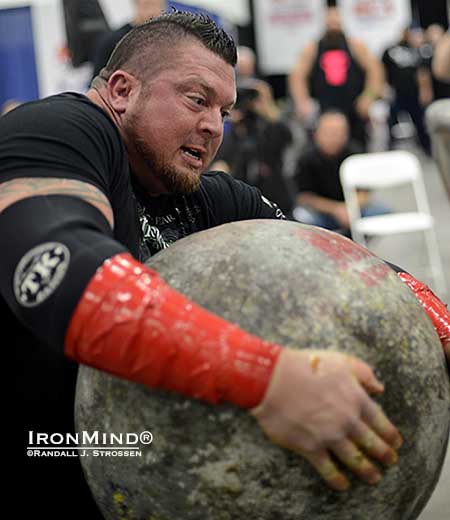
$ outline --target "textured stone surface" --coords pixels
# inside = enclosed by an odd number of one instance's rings
[[[150,390],[87,368],[81,369],[77,388],[76,421],[79,430],[107,432],[138,432],[149,429],[154,435],[154,443],[142,449],[142,457],[85,457],[81,460],[93,493],[106,519],[187,520],[357,520],[368,519],[415,520],[432,492],[439,476],[448,437],[450,390],[440,343],[429,320],[408,288],[379,260],[340,236],[292,222],[266,221],[247,221],[229,224],[187,237],[154,257],[149,265],[158,270],[168,282],[207,308],[255,334],[294,348],[331,348],[357,355],[369,363],[386,386],[385,394],[377,399],[407,439],[400,451],[400,465],[386,471],[382,482],[373,488],[354,480],[352,490],[344,494],[330,491],[301,458],[273,444],[264,437],[254,420],[243,411],[230,406],[215,407],[171,394]]]

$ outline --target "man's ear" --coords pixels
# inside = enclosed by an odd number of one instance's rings
[[[122,70],[116,70],[111,76],[108,81],[108,88],[111,105],[118,114],[123,114],[134,97],[138,95],[140,83],[132,74]]]

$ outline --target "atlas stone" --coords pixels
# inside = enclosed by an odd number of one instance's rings
[[[375,398],[403,434],[405,442],[399,452],[399,464],[384,471],[384,478],[377,486],[370,486],[349,475],[353,485],[349,492],[339,493],[329,489],[306,462],[297,455],[274,444],[266,438],[254,419],[245,411],[230,405],[214,406],[178,395],[150,389],[85,367],[79,373],[75,412],[78,431],[97,431],[111,433],[152,431],[152,444],[139,444],[141,457],[81,457],[86,479],[106,520],[353,520],[370,519],[415,520],[430,497],[439,477],[445,453],[450,421],[450,387],[441,345],[429,319],[410,290],[384,262],[346,238],[321,229],[287,221],[252,220],[226,224],[182,239],[150,260],[148,265],[159,272],[167,282],[199,304],[254,334],[287,347],[333,349],[358,356],[368,363],[385,386],[385,394]]]

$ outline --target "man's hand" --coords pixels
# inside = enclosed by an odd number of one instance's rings
[[[341,202],[337,201],[339,202],[334,203],[333,208],[332,215],[341,227],[347,229],[350,227],[350,221],[347,208],[345,202]]]
[[[379,406],[369,396],[366,391],[378,393],[383,392],[384,388],[367,365],[354,357],[336,352],[313,350],[298,351],[285,348],[280,355],[264,398],[251,412],[263,430],[272,441],[301,455],[310,462],[331,488],[338,490],[346,490],[350,484],[333,459],[332,454],[361,479],[371,484],[378,482],[382,476],[369,457],[388,465],[395,464],[398,457],[396,451],[402,444],[402,439],[398,431],[387,418]]]
[[[314,112],[314,104],[312,98],[304,98],[306,99],[296,102],[296,113],[301,121],[307,121],[313,116]]]

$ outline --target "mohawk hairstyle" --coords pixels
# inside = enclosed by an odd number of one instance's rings
[[[189,12],[180,11],[174,10],[150,19],[144,23],[133,28],[119,41],[112,53],[105,67],[101,70],[99,77],[107,81],[115,71],[120,69],[142,76],[152,73],[162,66],[168,53],[172,52],[177,43],[184,39],[198,40],[208,49],[220,57],[227,63],[234,67],[237,61],[237,53],[235,44],[231,36],[219,27],[215,23],[208,15]]]

